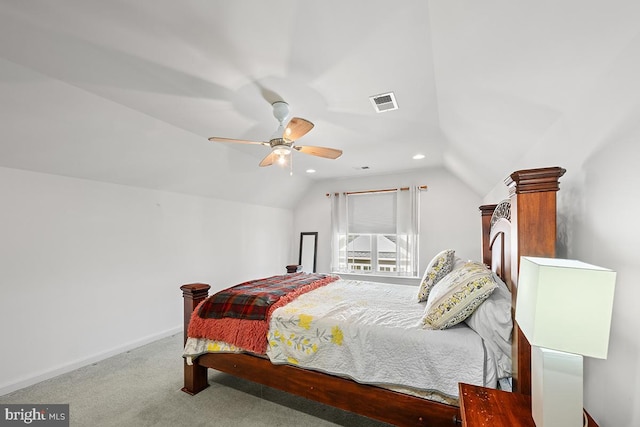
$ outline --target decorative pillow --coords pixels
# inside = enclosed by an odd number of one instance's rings
[[[492,273],[493,278],[497,285],[496,289],[491,294],[486,301],[479,306],[464,322],[482,337],[489,352],[493,354],[497,369],[498,379],[510,377],[512,370],[511,347],[511,337],[513,326],[511,311],[511,300],[512,296],[505,283],[494,273]]]
[[[451,249],[444,250],[436,255],[430,262],[426,269],[420,284],[418,296],[418,301],[422,302],[427,300],[430,292],[434,285],[449,273],[452,271],[454,264],[454,259],[455,251]]]
[[[428,298],[423,319],[423,328],[428,329],[446,329],[460,323],[472,314],[476,308],[490,296],[497,286],[491,271],[484,264],[477,262],[467,262],[464,266],[450,273],[439,281],[432,289]]]

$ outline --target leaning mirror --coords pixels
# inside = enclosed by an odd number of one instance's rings
[[[318,232],[301,232],[300,239],[299,266],[301,264],[301,271],[309,273],[315,273],[316,269],[317,235],[318,237]]]

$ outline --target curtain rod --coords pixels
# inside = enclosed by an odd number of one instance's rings
[[[361,191],[345,192],[342,194],[348,195],[352,195],[372,193],[394,192],[398,190],[396,187],[391,189],[366,190]],[[419,190],[424,191],[428,189],[427,185],[422,185],[417,187]],[[408,191],[411,187],[401,187],[399,190],[402,191]],[[325,193],[326,197],[330,197],[332,193]],[[341,193],[337,192],[333,195],[338,195]]]

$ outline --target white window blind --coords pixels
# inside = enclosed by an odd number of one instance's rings
[[[347,194],[347,200],[348,222],[348,229],[350,233],[367,234],[395,234],[397,223],[397,209],[396,205],[397,197],[396,192],[383,192],[381,193]]]

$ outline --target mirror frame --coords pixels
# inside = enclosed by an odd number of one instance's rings
[[[304,271],[304,267],[302,263],[303,257],[303,252],[306,256],[311,250],[313,257],[313,265],[312,272],[315,273],[316,271],[317,254],[318,232],[300,232],[300,242],[299,261],[298,263]]]

